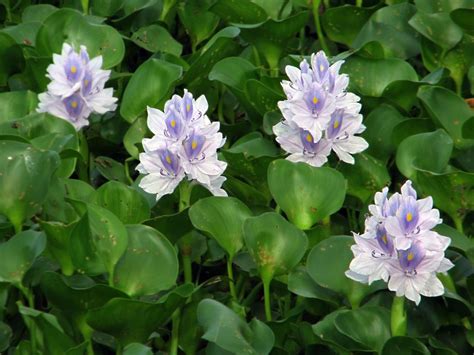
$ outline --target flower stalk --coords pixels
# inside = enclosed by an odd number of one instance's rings
[[[404,310],[405,297],[394,296],[391,311],[391,328],[392,336],[405,336],[407,328],[407,318],[405,308]]]

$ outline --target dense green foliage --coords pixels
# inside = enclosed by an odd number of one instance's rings
[[[0,354],[142,354],[182,352],[188,354],[310,354],[376,352],[383,354],[472,354],[474,343],[474,128],[474,112],[468,102],[474,91],[474,0],[357,1],[325,0],[0,0]],[[352,231],[363,232],[366,212],[375,192],[389,185],[394,192],[408,178],[423,197],[431,195],[444,220],[436,231],[453,239],[446,255],[456,266],[442,279],[447,291],[443,297],[424,298],[418,307],[406,300],[408,326],[405,336],[391,336],[390,311],[393,295],[382,282],[364,286],[344,276],[351,259]],[[323,169],[287,162],[274,138],[271,127],[282,119],[276,103],[285,98],[279,82],[286,78],[284,68],[321,49],[333,60],[346,59],[341,71],[350,75],[350,90],[360,96],[369,149],[355,156],[355,165],[344,164],[333,157]],[[151,136],[146,124],[146,106],[161,108],[173,93],[182,93],[184,88],[208,98],[210,119],[218,121],[227,140],[219,156],[228,163],[224,188],[231,197],[212,197],[204,187],[184,184],[158,202],[139,188],[136,168],[143,138]],[[67,121],[36,111],[39,94],[47,89],[46,69],[64,42],[86,46],[92,58],[102,54],[119,107],[115,112],[90,117],[91,125],[78,133]]]

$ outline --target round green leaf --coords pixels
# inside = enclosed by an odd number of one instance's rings
[[[415,6],[406,2],[402,2],[404,3],[383,7],[376,11],[366,23],[357,36],[352,44],[353,47],[359,48],[370,42],[375,41],[381,44],[387,57],[397,57],[403,59],[410,58],[420,53],[419,37],[418,33],[411,28],[407,22],[416,12]]]
[[[21,48],[16,42],[9,34],[0,31],[0,86],[6,85],[8,80],[9,76],[14,73],[20,72],[24,66],[25,59],[24,59]]]
[[[416,72],[410,64],[403,60],[397,58],[379,59],[372,59],[354,56],[350,56],[346,61],[341,70],[350,76],[350,90],[356,91],[362,95],[367,96],[378,97],[382,96],[384,89],[392,82],[400,80],[418,81],[418,77]]]
[[[204,333],[203,338],[217,345],[221,348],[233,354],[244,354],[262,355],[270,353],[273,347],[275,339],[273,332],[267,325],[255,318],[248,324],[231,309],[216,301],[211,299],[204,299],[199,304],[197,311],[197,316],[199,324],[204,328]]]
[[[23,277],[38,256],[42,253],[46,246],[46,238],[44,233],[30,230],[17,234],[6,242],[0,244],[0,260],[2,260],[2,266],[0,269],[0,281],[11,283],[18,287],[22,287],[21,284]]]
[[[191,0],[180,3],[178,7],[178,14],[182,24],[186,29],[191,38],[192,44],[192,48],[196,48],[198,44],[212,35],[219,23],[219,18],[213,13],[208,10],[209,5],[211,5],[213,1]]]
[[[105,69],[113,67],[121,62],[124,56],[125,48],[122,38],[118,31],[112,27],[94,22],[77,11],[70,9],[64,8],[55,12],[46,19],[39,31],[36,40],[36,46],[40,55],[49,57],[54,53],[60,53],[63,43],[66,42],[78,49],[80,45],[85,45],[91,58],[101,55],[103,56],[103,66]]]
[[[299,263],[306,251],[308,241],[306,236],[303,232],[287,221],[279,214],[272,212],[268,212],[256,217],[250,217],[244,222],[243,229],[245,243],[252,257],[257,265],[260,275],[265,282],[269,282],[274,276],[282,275],[287,273],[291,270]]]
[[[126,294],[118,290],[103,284],[96,284],[93,280],[86,276],[82,275],[75,275],[71,277],[66,277],[57,273],[51,272],[46,272],[42,277],[40,285],[48,300],[52,305],[62,311],[75,317],[83,315],[90,309],[101,307],[111,299],[118,297],[126,297]]]
[[[5,122],[13,120],[27,115],[35,111],[38,103],[37,94],[30,91],[14,91],[8,92],[0,93],[0,122]]]
[[[153,23],[152,25],[140,28],[137,32],[133,33],[131,38],[134,43],[143,48],[153,53],[159,52],[163,52],[173,54],[180,57],[182,50],[182,45],[172,37],[168,31],[164,28]]]
[[[326,217],[336,212],[341,208],[344,201],[346,189],[346,182],[342,174],[331,168],[326,167],[316,168],[304,163],[294,163],[287,160],[276,160],[269,165],[268,172],[268,184],[272,195],[277,203],[286,214],[289,220],[301,229],[309,229],[312,225]]]
[[[449,135],[444,130],[440,129],[433,132],[417,134],[409,137],[402,141],[397,149],[396,162],[398,168],[402,174],[409,178],[413,176],[416,169],[421,169],[436,173],[442,173],[445,169],[451,156],[453,146],[453,142]]]
[[[108,272],[111,278],[115,266],[127,248],[127,231],[121,221],[111,212],[104,208],[91,204],[87,204],[85,213],[72,231],[69,242],[69,249],[74,265],[79,272],[85,273],[91,275],[95,275]]]
[[[472,19],[474,15],[474,9],[463,8],[459,8],[450,12],[450,16],[453,21],[467,33],[471,35],[474,35],[474,25]]]
[[[431,117],[442,125],[450,135],[453,140],[455,147],[463,149],[474,145],[474,139],[464,139],[462,132],[463,126],[474,114],[472,110],[464,100],[453,92],[445,88],[432,86],[422,86],[418,92],[418,97],[427,109]]]
[[[189,211],[189,216],[194,227],[207,233],[218,242],[218,243],[227,253],[231,261],[236,253],[242,248],[243,244],[242,227],[244,222],[247,218],[252,216],[252,213],[247,206],[237,199],[228,197],[210,197],[200,200],[191,207]]]
[[[253,2],[249,0],[240,0],[239,2],[223,0],[219,0],[212,6],[210,10],[218,15],[223,20],[228,23],[241,24],[255,24],[263,22],[268,19],[268,16],[262,8]]]
[[[128,239],[128,246],[126,251],[116,266],[114,274],[114,285],[131,296],[139,296],[153,294],[170,288],[175,285],[179,270],[179,265],[175,249],[169,241],[162,235],[151,227],[140,225],[127,225]]]
[[[175,83],[181,76],[182,72],[182,68],[178,66],[159,59],[151,58],[142,64],[135,72],[131,78],[124,92],[120,112],[121,116],[126,120],[131,123],[139,116],[143,114],[148,106],[156,106],[161,100],[170,95],[174,88]]]
[[[4,351],[8,349],[10,344],[11,339],[13,334],[11,328],[5,323],[0,321],[0,351]]]
[[[363,307],[349,312],[345,312],[338,315],[335,320],[336,328],[343,334],[349,337],[355,341],[366,346],[368,350],[379,352],[382,348],[385,342],[391,337],[390,328],[390,314],[387,309],[380,307]]]
[[[157,331],[164,323],[168,321],[177,308],[183,306],[194,290],[192,284],[186,284],[180,286],[162,297],[155,303],[122,298],[114,298],[101,307],[89,310],[86,320],[89,325],[94,329],[114,336],[122,346],[132,343],[145,343],[153,331]]]
[[[382,349],[381,354],[384,355],[397,355],[401,354],[418,355],[429,355],[431,354],[427,347],[422,343],[414,338],[403,336],[399,336],[397,337],[393,337],[387,340]]]
[[[356,282],[348,278],[345,273],[349,268],[350,261],[354,258],[350,248],[354,241],[353,237],[345,236],[333,236],[318,243],[310,252],[307,259],[307,268],[308,274],[321,286],[346,295],[350,299],[351,303],[358,304],[365,295],[375,290],[378,286],[375,284],[370,287]]]
[[[38,212],[47,195],[51,178],[55,171],[59,163],[59,158],[57,152],[39,150],[27,144],[14,141],[1,140],[0,143],[0,213],[8,217],[17,230],[18,230],[25,219],[30,217]]]
[[[463,31],[453,22],[448,13],[434,13],[430,14],[418,11],[408,22],[411,26],[424,36],[445,50],[448,50],[454,47],[461,39],[463,35]]]
[[[369,19],[374,10],[370,8],[353,6],[354,5],[342,5],[344,6],[332,7],[327,9],[326,8],[322,17],[322,22],[325,32],[332,41],[338,42],[350,46],[357,36],[359,32]]]
[[[123,224],[133,224],[142,222],[150,217],[150,208],[145,197],[130,187],[122,183],[114,181],[109,181],[98,189],[95,195],[95,202],[96,204],[109,210],[115,214]]]

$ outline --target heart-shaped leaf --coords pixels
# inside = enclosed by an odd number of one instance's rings
[[[18,287],[22,287],[21,283],[24,276],[35,260],[43,251],[46,245],[46,238],[44,233],[31,230],[19,233],[4,243],[0,244],[0,260],[2,260],[2,266],[0,269],[0,281],[11,283]]]
[[[217,345],[221,348],[233,354],[239,354],[243,353],[256,355],[259,354],[268,354],[272,350],[275,339],[272,330],[262,322],[255,318],[248,324],[232,310],[217,301],[210,299],[206,299],[201,301],[198,307],[197,312],[198,321],[204,329],[204,333],[203,338]]]
[[[304,163],[294,163],[287,160],[276,160],[269,165],[268,172],[268,182],[271,193],[277,203],[286,214],[289,220],[301,229],[309,229],[312,225],[326,217],[338,211],[341,207],[344,201],[346,189],[346,182],[342,174],[331,168],[326,167],[316,168]]]
[[[243,227],[245,243],[252,257],[257,265],[260,275],[264,281],[269,283],[273,277],[288,273],[299,263],[306,251],[308,241],[306,236],[303,232],[287,221],[277,213],[269,212],[256,217],[250,217],[244,223]]]
[[[175,248],[172,245],[165,237],[151,227],[140,225],[127,225],[128,239],[128,246],[126,251],[116,266],[114,274],[114,285],[131,296],[139,296],[153,294],[169,289],[176,284],[176,280],[178,276],[179,266]]]
[[[230,261],[236,254],[242,248],[243,244],[242,226],[245,220],[253,214],[247,206],[237,199],[228,197],[208,197],[199,201],[192,206],[189,211],[189,216],[194,227],[209,234],[213,238],[217,241],[220,246],[227,252]]]

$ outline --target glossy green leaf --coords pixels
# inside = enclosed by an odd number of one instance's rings
[[[418,11],[409,21],[410,26],[411,26],[424,36],[441,47],[445,50],[448,50],[454,47],[461,39],[463,35],[462,31],[451,19],[448,13],[432,13],[430,14]]]
[[[91,22],[80,13],[71,9],[60,9],[49,16],[44,22],[38,33],[36,40],[36,44],[39,54],[45,56],[52,56],[53,53],[61,53],[61,49],[64,41],[78,48],[81,44],[86,46],[90,57],[94,57],[99,55],[103,55],[103,68],[110,68],[118,64],[122,61],[125,50],[124,44],[121,35],[111,26]]]
[[[265,21],[269,17],[262,8],[253,2],[249,0],[231,1],[222,0],[218,0],[211,8],[210,10],[218,15],[226,22],[233,24],[257,24]]]
[[[354,258],[350,248],[354,243],[354,238],[347,236],[333,236],[318,243],[310,252],[307,259],[307,270],[311,278],[321,286],[343,294],[348,297],[352,304],[359,304],[364,296],[376,290],[378,285],[374,284],[370,287],[356,282],[348,278],[345,273],[349,268],[350,261]]]
[[[21,71],[24,65],[24,59],[21,48],[10,35],[6,33],[0,32],[0,86],[6,85],[9,76],[13,74]]]
[[[276,160],[269,165],[268,174],[268,182],[272,195],[277,203],[286,214],[291,222],[301,229],[309,229],[311,226],[334,213],[340,209],[345,198],[346,186],[346,182],[342,174],[335,170],[327,167],[315,168],[304,163],[295,163],[285,160]]]
[[[382,355],[396,355],[402,353],[408,353],[414,355],[427,355],[431,354],[427,347],[422,343],[414,338],[403,336],[399,336],[390,338],[384,345],[381,352]]]
[[[179,57],[182,51],[182,45],[173,38],[166,29],[160,26],[154,24],[149,26],[140,28],[138,31],[133,34],[131,38],[134,43],[143,48],[153,53],[159,52],[163,52],[173,54]]]
[[[387,309],[380,307],[365,307],[339,314],[335,320],[335,324],[338,330],[343,334],[349,337],[357,342],[366,346],[367,350],[375,351],[379,352],[382,348],[385,342],[391,337],[390,328],[390,313]]]
[[[398,168],[402,174],[409,178],[413,176],[416,169],[421,169],[436,173],[441,173],[445,170],[451,155],[453,147],[453,142],[449,135],[444,130],[440,129],[433,132],[416,134],[407,138],[401,142],[397,150],[396,159],[396,163]]]
[[[338,303],[338,295],[330,290],[322,287],[315,282],[309,275],[305,267],[300,267],[289,273],[288,279],[288,290],[302,297],[319,299],[335,305],[339,304]]]
[[[181,67],[158,59],[151,58],[141,65],[132,76],[125,90],[120,111],[121,116],[126,120],[131,123],[139,116],[145,114],[147,106],[155,106],[164,98],[170,95],[177,80],[181,77],[182,71]]]
[[[2,261],[2,267],[0,270],[0,281],[11,283],[18,287],[22,287],[22,281],[23,277],[35,260],[43,251],[46,245],[46,237],[43,233],[30,230],[28,231],[20,232],[7,241],[0,244],[0,258]]]
[[[243,247],[243,242],[242,227],[246,219],[252,216],[252,213],[247,206],[237,199],[228,197],[209,197],[199,201],[192,206],[189,211],[189,216],[194,227],[209,234],[213,238],[217,241],[217,242],[227,253],[231,261],[235,255]]]
[[[122,298],[114,298],[101,307],[90,310],[87,315],[87,323],[93,328],[97,330],[114,336],[122,346],[132,343],[145,343],[152,332],[157,330],[168,321],[175,310],[183,305],[188,297],[193,293],[193,286],[185,283],[162,297],[155,303]]]
[[[29,114],[35,111],[38,102],[36,94],[30,91],[15,91],[13,92],[8,92],[0,93],[0,122],[4,122],[11,121],[15,119],[20,118]]]
[[[210,299],[206,299],[201,301],[198,307],[197,314],[199,324],[204,328],[204,333],[203,338],[217,345],[221,348],[231,353],[236,354],[246,353],[247,354],[269,354],[273,346],[275,339],[273,332],[267,325],[255,318],[248,324],[232,310],[217,301]]]
[[[95,203],[100,206],[109,210],[115,214],[123,224],[133,224],[142,222],[150,217],[150,209],[145,197],[130,187],[122,183],[114,181],[109,181],[98,189],[95,195]]]
[[[265,282],[269,282],[274,276],[282,275],[287,273],[293,269],[300,261],[306,251],[308,241],[305,234],[278,214],[273,212],[268,212],[256,217],[250,217],[244,222],[243,229],[245,243],[253,259],[257,265],[260,275]]]
[[[472,22],[472,19],[474,15],[474,9],[463,8],[459,8],[450,12],[450,16],[453,21],[462,29],[467,33],[468,33],[472,35],[474,34],[474,26]]]
[[[369,155],[363,153],[355,156],[355,165],[344,164],[340,169],[340,171],[347,179],[347,193],[358,198],[365,203],[372,199],[372,198],[376,192],[381,190],[383,187],[388,185],[391,179],[389,173],[385,164]]]
[[[0,321],[0,351],[4,351],[8,349],[9,348],[11,339],[13,334],[12,333],[12,329],[5,323]]]
[[[386,104],[383,104],[371,111],[371,112],[364,120],[364,125],[368,126],[363,135],[363,136],[369,144],[369,147],[366,152],[376,158],[386,161],[396,149],[396,145],[392,143],[391,135],[394,127],[405,119],[394,107]]]
[[[175,248],[172,245],[166,238],[151,227],[140,225],[127,225],[128,239],[128,244],[127,249],[115,268],[114,275],[114,284],[118,289],[122,290],[131,296],[139,296],[153,294],[169,289],[176,284],[176,280],[178,276],[179,266]]]
[[[42,203],[46,198],[51,178],[55,171],[59,163],[59,158],[57,152],[39,150],[27,144],[14,141],[0,140],[0,213],[8,217],[18,232],[25,219],[29,218],[39,211]]]
[[[203,41],[211,36],[213,32],[219,24],[219,19],[217,15],[209,11],[209,7],[212,3],[212,1],[192,0],[180,4],[178,7],[178,14],[181,21],[191,38],[192,44],[194,49]]]
[[[466,148],[474,145],[474,139],[464,139],[462,133],[463,125],[467,120],[473,116],[473,112],[467,104],[462,98],[451,91],[441,87],[423,86],[418,90],[418,97],[427,109],[433,119],[439,122],[447,131],[453,140],[455,147],[460,148]]]
[[[123,353],[125,355],[152,355],[153,353],[150,347],[147,346],[139,343],[130,343],[124,348]]]
[[[350,82],[350,90],[355,91],[364,96],[380,97],[387,86],[394,81],[403,80],[417,81],[418,77],[411,65],[404,61],[396,58],[378,59],[373,59],[353,56],[347,59],[341,70],[343,72],[348,74],[352,79]]]
[[[128,238],[126,229],[119,219],[111,212],[104,208],[91,204],[87,204],[85,213],[70,234],[69,248],[75,268],[84,274],[95,275],[107,272],[112,275],[115,266],[126,250]]]
[[[326,9],[322,17],[322,22],[325,32],[331,40],[340,43],[350,46],[356,38],[359,32],[369,19],[374,11],[372,8],[360,7],[349,5],[345,5],[337,7],[333,7]]]
[[[57,273],[51,272],[46,272],[41,279],[41,288],[47,297],[48,301],[57,308],[74,318],[83,316],[90,309],[101,307],[111,299],[119,297],[127,297],[124,293],[118,290],[103,284],[96,284],[93,280],[86,276],[82,275],[75,275],[70,277],[66,277]]]
[[[24,318],[32,321],[35,324],[29,327],[34,327],[40,330],[40,336],[42,340],[42,352],[54,354],[59,353],[64,353],[69,349],[74,347],[75,345],[74,341],[66,334],[55,316],[52,314],[41,312],[37,310],[20,305],[19,310],[23,317]]]
[[[403,2],[403,3],[380,8],[370,18],[365,24],[351,45],[356,48],[359,48],[370,42],[375,41],[379,42],[382,46],[386,57],[397,57],[403,59],[414,57],[420,52],[418,33],[411,28],[407,22],[416,12],[415,7],[409,3]]]

